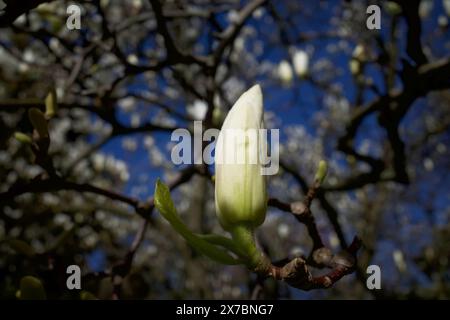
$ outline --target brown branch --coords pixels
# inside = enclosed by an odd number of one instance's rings
[[[272,277],[278,280],[282,280],[294,287],[304,290],[308,290],[322,288],[328,288],[344,276],[353,272],[356,266],[356,254],[362,244],[359,238],[355,237],[351,245],[339,254],[333,255],[330,249],[325,247],[316,225],[314,217],[311,211],[311,205],[314,198],[318,197],[324,207],[329,211],[334,209],[326,200],[324,196],[320,191],[320,183],[316,180],[313,185],[308,189],[305,198],[302,202],[286,203],[274,198],[268,199],[268,205],[293,214],[296,219],[307,227],[308,233],[313,242],[313,247],[309,256],[306,260],[300,257],[294,258],[293,260],[286,262],[281,266],[277,263],[268,264],[260,269],[255,270],[261,277]],[[308,265],[321,268],[326,267],[332,270],[323,276],[314,277],[308,269]],[[335,229],[340,232],[341,241],[341,245],[345,247],[345,241],[337,219],[337,212],[336,215],[331,221]],[[302,177],[293,170],[289,169],[303,186],[305,182]],[[283,168],[290,168],[284,164]]]
[[[407,26],[407,48],[406,50],[409,56],[415,61],[417,65],[421,65],[427,63],[427,59],[423,51],[421,40],[421,33],[422,29],[421,24],[421,20],[419,14],[419,7],[421,0],[396,0],[402,8],[403,17],[405,18]]]
[[[338,149],[346,154],[354,156],[358,160],[366,162],[372,169],[368,172],[363,172],[349,178],[338,185],[332,186],[324,186],[323,191],[341,191],[352,190],[368,184],[387,180],[381,177],[385,169],[393,170],[394,174],[389,176],[389,180],[404,183],[408,183],[408,176],[406,172],[406,158],[404,144],[399,135],[398,128],[402,119],[416,100],[421,97],[432,91],[441,90],[450,88],[450,79],[447,74],[450,74],[450,58],[422,65],[409,72],[407,76],[404,76],[404,86],[403,90],[398,90],[377,98],[362,108],[357,108],[347,126],[345,135],[338,139]],[[382,160],[357,153],[353,147],[354,139],[364,119],[372,113],[378,113],[378,119],[380,124],[386,131],[393,155],[391,164],[386,163]]]
[[[214,52],[213,57],[215,67],[218,65],[226,48],[232,43],[237,36],[247,20],[255,10],[266,2],[268,0],[253,0],[246,5],[239,13],[237,21],[229,26],[224,32],[220,35],[221,41]]]
[[[122,290],[122,286],[124,278],[129,274],[135,254],[142,242],[146,231],[148,226],[149,220],[143,220],[140,227],[137,232],[133,241],[123,260],[114,265],[112,269],[111,277],[113,284],[113,299],[119,299],[121,295]]]
[[[130,127],[122,125],[117,118],[115,114],[115,110],[113,106],[115,99],[104,99],[102,106],[86,105],[76,104],[58,103],[58,108],[63,109],[68,109],[79,108],[94,113],[112,126],[112,136],[118,136],[135,133],[159,131],[164,132],[171,132],[178,127],[174,127],[154,124],[150,122],[145,123],[137,127]],[[45,104],[43,100],[39,99],[5,99],[0,101],[0,110],[8,112],[12,112],[17,111],[17,108],[29,109],[35,107],[45,111]]]
[[[359,238],[355,237],[351,244],[347,249],[336,255],[329,255],[327,265],[332,269],[327,274],[314,277],[309,270],[306,261],[300,257],[295,258],[281,267],[276,266],[272,264],[264,269],[256,270],[260,276],[267,278],[272,277],[285,282],[291,286],[302,290],[323,289],[329,288],[344,276],[354,272],[356,265],[356,255],[362,244],[361,240]]]
[[[268,205],[279,209],[286,212],[290,212],[299,222],[303,224],[307,227],[308,233],[311,238],[313,242],[313,251],[324,246],[316,225],[314,217],[311,212],[310,207],[308,204],[308,195],[303,202],[296,202],[288,204],[281,201],[275,198],[270,198],[268,201]]]
[[[338,213],[336,209],[330,204],[325,195],[325,191],[322,186],[318,193],[317,197],[322,207],[325,211],[327,215],[328,219],[332,225],[340,242],[342,248],[347,248],[347,243],[341,227],[338,220]],[[287,164],[281,160],[280,165],[283,169],[285,171],[291,175],[296,181],[300,186],[304,194],[308,194],[308,187],[306,181],[295,169],[291,167]]]
[[[7,6],[4,8],[5,14],[0,17],[0,28],[8,27],[11,24],[21,15],[35,8],[43,3],[55,1],[53,0],[23,0],[19,1],[15,0],[4,0],[4,2]]]
[[[157,25],[157,30],[163,38],[167,53],[167,60],[176,63],[194,64],[198,64],[202,66],[206,65],[207,61],[205,57],[200,57],[189,54],[185,54],[179,50],[174,41],[170,33],[166,23],[166,19],[163,13],[163,9],[161,4],[159,0],[150,0],[150,3],[153,9]]]
[[[53,192],[65,190],[70,190],[85,193],[91,193],[103,196],[113,200],[119,201],[128,204],[134,208],[137,214],[148,220],[154,207],[153,198],[146,202],[142,202],[137,199],[109,190],[98,187],[88,183],[79,183],[67,181],[58,177],[44,178],[38,175],[38,177],[28,182],[22,180],[17,182],[8,189],[8,191],[0,193],[0,203],[6,203],[19,196],[26,193],[40,193]],[[188,181],[194,174],[200,170],[195,166],[190,166],[181,171],[179,175],[169,186],[171,190]]]

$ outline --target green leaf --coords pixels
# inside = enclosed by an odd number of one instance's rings
[[[28,257],[32,257],[36,254],[35,250],[27,243],[21,240],[17,239],[9,239],[4,241],[12,248],[12,249],[18,253],[25,255]]]
[[[34,128],[38,133],[41,138],[49,138],[47,121],[44,114],[37,108],[32,108],[28,110],[28,117]]]
[[[231,239],[220,235],[214,234],[196,234],[197,236],[206,241],[212,244],[221,246],[231,251],[239,256],[244,257],[245,257],[245,252]]]
[[[90,292],[86,291],[81,291],[80,294],[80,299],[83,300],[98,300],[98,299],[95,295]]]
[[[41,282],[38,278],[31,276],[26,276],[21,279],[20,284],[20,293],[18,294],[21,300],[44,300],[46,299],[46,295],[45,290]]]
[[[14,134],[14,138],[20,142],[24,144],[31,144],[32,142],[32,141],[31,137],[24,133],[20,132],[15,132]]]
[[[215,245],[203,239],[189,230],[187,226],[182,221],[178,215],[175,207],[170,195],[170,192],[168,187],[158,179],[156,184],[154,200],[155,206],[161,214],[182,237],[196,250],[212,259],[221,263],[233,265],[241,263],[241,261],[232,257],[232,256],[225,251],[219,248]]]
[[[48,94],[45,100],[46,110],[46,111],[45,115],[49,118],[50,118],[54,117],[57,111],[57,97],[55,88],[52,88],[50,92]]]
[[[323,160],[322,159],[319,163],[319,164],[315,177],[315,181],[316,181],[320,184],[322,184],[327,174],[327,170],[328,170],[327,166],[327,162]]]

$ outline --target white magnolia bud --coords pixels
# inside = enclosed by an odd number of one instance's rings
[[[308,73],[309,63],[309,59],[308,55],[305,51],[301,50],[295,52],[293,58],[293,62],[294,68],[296,75],[302,78],[306,76]]]
[[[265,218],[267,206],[266,184],[265,177],[262,173],[262,167],[259,156],[266,151],[266,142],[259,133],[263,126],[263,108],[262,93],[259,85],[255,85],[240,97],[229,112],[225,119],[217,141],[215,152],[215,196],[216,212],[220,222],[225,230],[231,230],[236,226],[243,226],[254,228],[262,224]]]
[[[293,77],[293,72],[291,66],[289,62],[285,60],[284,60],[280,62],[278,68],[278,76],[282,83],[287,86],[291,84]]]

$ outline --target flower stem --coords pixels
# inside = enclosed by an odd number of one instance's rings
[[[252,270],[259,270],[264,269],[270,266],[270,262],[266,256],[257,248],[255,241],[254,232],[253,228],[242,224],[240,224],[233,227],[231,231],[232,237],[237,246],[245,253],[246,263],[247,267]]]

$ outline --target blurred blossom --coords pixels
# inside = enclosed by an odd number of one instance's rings
[[[289,234],[289,227],[288,225],[284,223],[280,223],[278,226],[277,231],[280,238],[286,238]]]
[[[246,84],[240,79],[236,77],[232,76],[227,79],[224,84],[224,91],[225,99],[228,101],[236,101],[240,95],[244,92],[246,88]]]
[[[432,159],[429,158],[425,158],[423,164],[424,168],[428,171],[432,171],[434,167],[434,163]]]
[[[23,60],[28,63],[35,63],[36,60],[36,56],[33,50],[28,49],[24,51],[23,56]]]
[[[95,154],[94,154],[92,158],[93,162],[93,166],[96,171],[98,172],[102,172],[105,168],[105,157],[103,154],[97,153]]]
[[[309,60],[308,54],[305,51],[301,50],[296,50],[293,57],[293,62],[294,68],[296,75],[300,77],[304,77],[308,74]]]
[[[238,22],[239,18],[239,13],[235,10],[230,10],[228,13],[227,18],[230,23],[234,23]]]
[[[253,13],[253,18],[258,19],[259,19],[264,15],[265,11],[265,9],[261,7],[257,8]]]
[[[148,149],[149,149],[153,146],[155,142],[153,137],[151,136],[146,136],[144,139],[144,147]]]
[[[407,267],[402,251],[398,250],[395,250],[393,253],[393,259],[396,266],[401,273],[403,273],[406,271]]]
[[[280,62],[278,66],[278,76],[281,81],[283,85],[288,86],[292,83],[293,77],[293,72],[290,63],[286,60],[284,60]]]
[[[355,48],[352,54],[352,57],[362,62],[367,60],[368,58],[367,52],[365,46],[361,44],[358,44]]]
[[[133,97],[125,97],[127,98],[120,99],[118,102],[118,104],[122,111],[127,112],[127,113],[133,111],[134,111],[136,104],[136,99]]]
[[[170,87],[166,87],[165,89],[164,87],[164,92],[167,97],[171,99],[175,99],[179,97],[179,93],[178,90],[175,89]]]
[[[137,65],[139,63],[139,59],[138,59],[137,55],[133,54],[131,54],[127,56],[127,62],[133,65]]]
[[[61,213],[59,213],[54,216],[54,223],[59,226],[63,227],[65,230],[69,230],[73,225],[73,223],[68,215]]]
[[[127,151],[132,152],[136,151],[138,146],[137,142],[135,138],[124,138],[122,141],[122,147]]]
[[[24,25],[26,21],[26,14],[24,14],[20,15],[14,22],[14,25],[19,27]]]
[[[234,48],[237,53],[239,53],[245,50],[245,39],[242,37],[237,37],[234,43]]]
[[[441,14],[438,18],[438,23],[440,27],[445,28],[448,26],[448,18],[446,16],[442,15]]]
[[[333,231],[331,234],[330,232],[329,238],[328,240],[331,247],[334,248],[338,248],[340,246],[340,242],[338,237],[337,236]]]
[[[296,246],[292,247],[292,248],[289,253],[289,256],[295,257],[304,256],[305,252],[304,249],[299,246]]]
[[[11,156],[8,152],[1,150],[0,151],[0,164],[5,165],[5,164],[10,162],[11,160]]]
[[[46,193],[42,195],[42,199],[45,204],[49,206],[57,206],[59,203],[59,199],[56,195],[48,193]]]
[[[139,114],[137,113],[133,113],[131,116],[130,123],[131,127],[135,128],[140,126],[141,122],[141,118]]]
[[[108,6],[110,2],[110,0],[100,0],[100,5],[104,8]]]
[[[141,9],[143,5],[142,0],[132,0],[132,4],[135,10],[139,10]]]
[[[439,143],[436,148],[436,149],[439,153],[444,154],[446,152],[447,148],[445,145],[446,144],[440,143]]]
[[[258,40],[253,43],[253,51],[256,56],[259,56],[263,54],[264,52],[264,43],[261,41]]]
[[[163,126],[172,127],[176,126],[176,122],[171,116],[171,115],[167,113],[168,112],[160,110],[152,119],[153,122],[158,123]]]
[[[449,16],[450,18],[450,0],[443,0],[442,3],[443,1],[443,6],[445,11],[448,17]]]
[[[87,236],[82,239],[83,244],[87,247],[90,248],[94,248],[98,242],[99,238],[98,238],[97,234],[92,231],[92,232],[87,235]]]
[[[160,166],[165,162],[164,157],[160,150],[156,148],[152,148],[149,153],[152,164],[156,166]]]
[[[23,215],[23,213],[18,209],[13,209],[9,207],[5,207],[4,212],[5,215],[11,218],[16,220],[22,217]]]
[[[49,46],[51,50],[55,51],[57,53],[61,54],[63,50],[63,48],[60,42],[57,38],[53,37],[52,37],[49,42]]]
[[[433,0],[421,0],[419,6],[419,15],[422,19],[427,18],[430,14],[433,8]]]
[[[189,104],[187,107],[187,111],[190,116],[195,120],[203,120],[206,114],[208,107],[206,103],[206,102],[199,100],[195,100],[193,104]]]
[[[129,175],[127,166],[125,162],[121,160],[115,160],[112,156],[108,156],[106,159],[106,168],[108,171],[113,173],[117,173],[119,177],[122,181],[126,181],[129,179]]]

